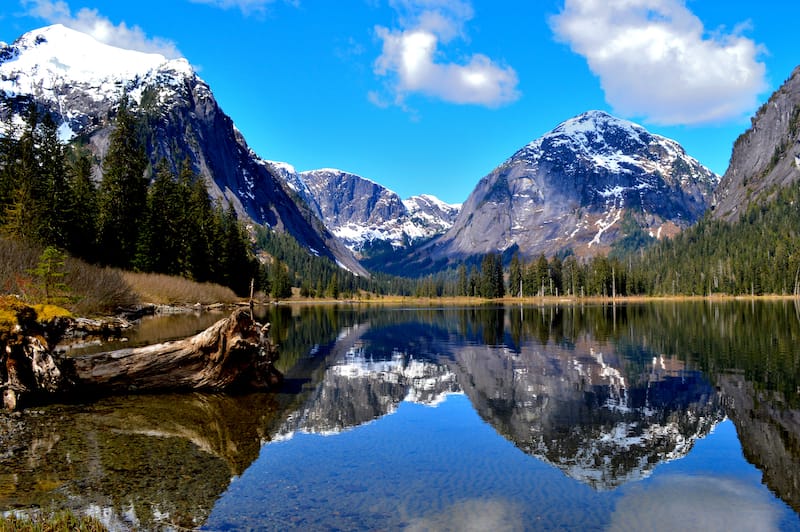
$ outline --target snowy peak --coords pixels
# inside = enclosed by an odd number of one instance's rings
[[[112,118],[121,98],[126,95],[135,114],[146,117],[148,128],[146,151],[153,166],[163,158],[176,170],[188,157],[196,172],[205,180],[210,196],[234,207],[240,217],[291,235],[303,246],[340,264],[358,275],[368,275],[352,254],[320,224],[312,212],[288,190],[280,175],[285,168],[276,168],[265,162],[250,149],[241,133],[220,107],[208,85],[199,78],[186,59],[168,59],[162,55],[122,49],[102,43],[88,35],[58,24],[27,33],[10,45],[0,47],[0,96],[8,105],[14,120],[18,120],[31,102],[58,123],[60,139],[67,141],[79,136],[98,161],[103,159],[114,124]],[[95,172],[100,176],[103,167],[96,165]]]
[[[119,48],[102,43],[88,35],[58,24],[26,33],[11,45],[0,49],[0,88],[8,94],[26,94],[53,98],[59,87],[68,84],[76,84],[92,91],[97,98],[119,98],[121,90],[131,81],[152,76],[155,71],[170,71],[183,76],[195,75],[186,59],[169,60],[160,54],[146,53]]]
[[[608,252],[616,241],[625,236],[622,221],[631,218],[642,229],[657,237],[672,235],[697,220],[707,209],[719,177],[688,155],[677,142],[651,133],[641,126],[600,111],[589,111],[560,124],[550,132],[531,142],[481,180],[464,205],[452,228],[423,254],[433,254],[434,260],[503,251],[516,246],[525,256],[546,255],[572,251],[580,256],[589,256]]]
[[[284,163],[270,162],[276,174],[280,176],[286,186],[301,198],[331,232],[344,242],[347,247],[358,253],[366,253],[368,249],[403,248],[416,241],[428,239],[445,231],[451,227],[460,206],[449,205],[430,195],[416,196],[404,201],[394,192],[370,179],[345,171],[329,168],[300,172],[296,172],[292,166]]]

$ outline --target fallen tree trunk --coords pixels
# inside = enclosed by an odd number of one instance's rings
[[[13,411],[21,406],[21,399],[44,400],[57,394],[90,395],[152,391],[206,390],[213,391],[241,391],[270,389],[281,381],[281,375],[272,365],[277,358],[277,351],[268,339],[268,325],[263,326],[252,319],[247,309],[238,309],[227,318],[220,321],[195,336],[182,340],[97,354],[68,357],[54,353],[40,337],[24,336],[6,343],[5,356],[0,355],[0,385],[3,389],[4,406]]]

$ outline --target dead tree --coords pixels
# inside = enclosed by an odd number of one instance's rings
[[[237,309],[228,317],[190,338],[147,346],[95,354],[70,357],[54,353],[42,336],[19,333],[0,341],[3,351],[0,355],[0,383],[5,409],[14,410],[22,406],[22,400],[46,401],[57,396],[87,396],[120,393],[199,390],[216,391],[238,391],[265,390],[277,385],[282,377],[274,365],[278,352],[268,339],[269,325],[262,325],[252,319],[246,309]]]

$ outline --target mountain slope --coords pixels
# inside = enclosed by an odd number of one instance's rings
[[[417,241],[428,239],[447,230],[452,225],[459,207],[447,204],[430,195],[416,196],[404,201],[394,192],[373,181],[351,173],[333,169],[321,169],[298,173],[286,163],[272,163],[288,187],[306,202],[328,229],[356,253],[366,255],[385,248],[401,249]]]
[[[598,111],[591,111],[564,122],[549,133],[525,146],[479,182],[461,210],[452,228],[440,238],[421,249],[415,260],[439,261],[507,250],[515,246],[527,257],[541,253],[551,255],[571,249],[581,257],[606,253],[613,242],[622,236],[619,222],[628,214],[655,237],[673,234],[698,219],[706,209],[719,177],[686,154],[677,142],[648,132],[640,126]]]
[[[304,246],[332,259],[355,273],[367,274],[350,252],[328,232],[304,203],[295,201],[268,164],[251,150],[231,120],[220,108],[207,84],[199,78],[185,59],[169,60],[157,54],[146,54],[112,47],[98,42],[86,35],[58,24],[27,33],[12,44],[0,48],[0,90],[15,112],[21,113],[31,101],[51,114],[60,125],[59,131],[63,140],[78,138],[88,145],[99,161],[104,156],[113,124],[112,119],[121,94],[128,93],[134,111],[147,125],[147,150],[152,164],[164,157],[176,169],[187,156],[196,170],[206,181],[210,195],[233,204],[240,216],[291,234]],[[99,165],[95,173],[103,171]]]
[[[734,145],[730,163],[714,194],[714,217],[728,221],[735,221],[753,200],[768,199],[775,190],[796,182],[800,179],[800,67],[797,67],[789,78],[759,110],[752,120],[752,127],[738,138]]]

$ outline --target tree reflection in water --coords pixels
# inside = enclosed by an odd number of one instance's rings
[[[796,511],[800,511],[800,373],[800,320],[793,303],[674,303],[609,306],[478,307],[401,309],[339,306],[272,307],[264,318],[272,323],[271,333],[281,349],[280,369],[287,375],[285,393],[235,397],[214,395],[112,397],[89,405],[55,405],[0,418],[0,509],[66,507],[91,510],[119,527],[158,528],[166,523],[191,528],[204,523],[218,498],[258,457],[264,443],[303,432],[331,434],[355,427],[395,411],[403,401],[434,405],[449,393],[464,393],[483,420],[519,448],[597,490],[609,490],[649,476],[658,465],[684,456],[726,416],[734,421],[746,458],[764,472],[764,482]]]

